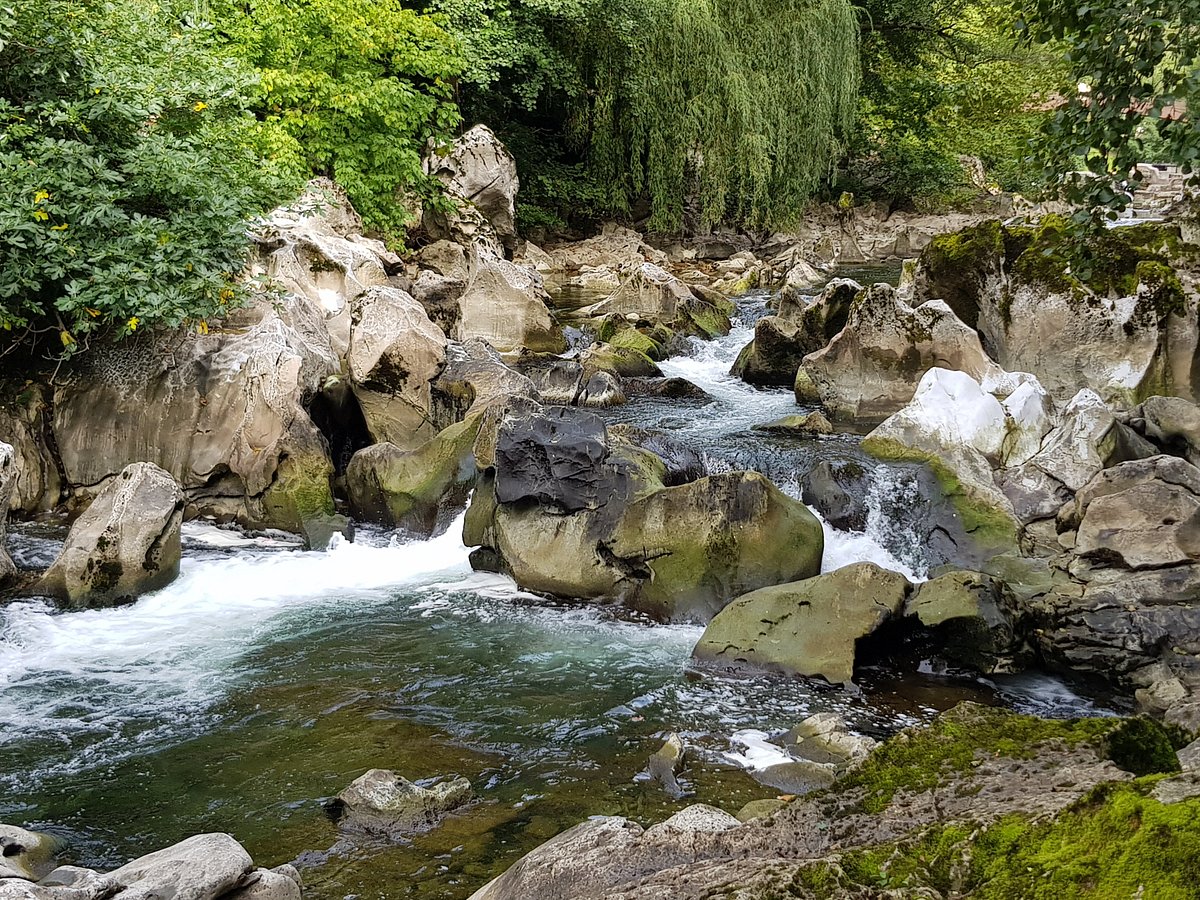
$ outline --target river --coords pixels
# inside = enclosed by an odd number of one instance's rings
[[[835,709],[863,733],[882,736],[968,697],[1055,716],[1105,710],[1063,683],[1039,673],[984,681],[944,673],[933,660],[913,672],[866,671],[861,694],[774,676],[728,678],[688,667],[700,627],[657,625],[611,609],[533,598],[502,577],[471,573],[459,518],[440,537],[411,543],[372,528],[323,552],[302,552],[281,539],[247,537],[195,523],[186,525],[182,576],[168,588],[121,609],[60,613],[36,599],[0,607],[0,820],[59,834],[71,841],[71,861],[104,868],[202,831],[232,832],[262,865],[298,862],[309,898],[466,897],[523,853],[591,814],[623,814],[648,824],[682,807],[637,777],[667,732],[680,732],[693,749],[684,780],[697,799],[736,812],[747,800],[778,794],[745,772],[766,740],[812,712]],[[704,451],[713,467],[756,467],[798,496],[795,474],[815,454],[858,454],[853,435],[805,441],[765,436],[749,427],[796,410],[790,390],[755,390],[726,373],[765,307],[765,295],[744,297],[734,332],[663,363],[665,374],[688,378],[711,395],[709,401],[642,399],[607,413],[610,419],[660,428]],[[478,800],[435,830],[400,845],[348,843],[323,812],[323,802],[370,767],[392,768],[415,780],[458,773],[472,780]],[[826,570],[866,558],[920,579],[925,563],[903,527],[903,473],[876,467],[869,524],[862,534],[827,529]],[[57,542],[35,529],[18,529],[11,539],[15,556],[29,565],[52,560]]]

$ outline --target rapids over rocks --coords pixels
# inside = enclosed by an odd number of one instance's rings
[[[880,737],[969,698],[1052,716],[1106,711],[1048,675],[971,680],[930,659],[861,671],[859,695],[796,679],[691,671],[688,660],[701,627],[654,624],[617,610],[545,600],[521,592],[507,578],[471,572],[459,517],[441,534],[423,542],[369,527],[321,552],[303,551],[279,535],[244,535],[200,523],[185,524],[182,577],[164,589],[122,608],[59,613],[40,601],[18,601],[0,610],[0,820],[18,819],[69,838],[79,863],[102,868],[202,831],[230,831],[258,858],[297,863],[309,897],[466,897],[535,846],[590,815],[615,814],[656,822],[696,800],[729,809],[779,793],[750,776],[783,756],[772,738],[814,712],[837,711],[856,731]],[[801,474],[816,460],[834,457],[857,461],[871,476],[866,525],[857,532],[826,527],[825,571],[866,560],[922,581],[930,567],[913,532],[915,482],[904,466],[876,463],[860,452],[854,435],[794,438],[753,431],[753,426],[797,411],[790,389],[755,389],[727,373],[766,307],[766,293],[743,297],[732,333],[662,363],[663,372],[700,386],[710,399],[640,398],[605,413],[610,420],[661,429],[705,454],[712,470],[756,468],[798,498]],[[379,766],[417,777],[457,774],[471,779],[478,799],[434,830],[398,844],[346,843],[323,811],[323,802],[364,771]],[[690,800],[676,801],[640,777],[648,757],[672,731],[685,737],[692,757],[683,779]],[[14,558],[27,567],[52,561],[59,543],[42,531],[24,530],[12,537]]]

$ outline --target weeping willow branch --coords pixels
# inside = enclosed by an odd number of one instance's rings
[[[695,197],[703,223],[732,222],[754,227],[790,225],[832,169],[853,119],[859,82],[858,19],[847,0],[622,0],[603,4],[603,13],[591,22],[586,37],[591,63],[584,76],[591,87],[573,121],[584,131],[593,167],[612,193],[613,204],[625,207],[647,195],[652,203],[651,227],[673,231],[683,222],[685,198]]]

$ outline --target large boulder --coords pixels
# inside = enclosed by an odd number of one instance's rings
[[[1077,258],[1069,258],[1068,249],[1077,243],[1062,220],[1049,216],[1039,228],[1007,227],[993,221],[934,239],[922,256],[915,283],[917,301],[943,298],[966,323],[978,329],[991,356],[1006,369],[1033,372],[1055,399],[1062,403],[1086,387],[1110,403],[1129,407],[1153,393],[1195,398],[1194,360],[1197,348],[1197,292],[1185,269],[1194,267],[1177,225],[1149,224],[1109,229],[1086,237]]]
[[[513,155],[486,125],[475,125],[447,147],[439,148],[427,156],[424,162],[425,171],[441,182],[451,196],[470,204],[482,214],[502,244],[511,253],[518,243],[515,220],[515,200],[519,187],[516,163]],[[431,207],[425,211],[424,226],[427,232],[438,238],[453,237],[451,226],[445,213]]]
[[[618,600],[667,621],[705,621],[733,597],[762,586],[806,577],[819,571],[824,544],[820,524],[802,504],[786,496],[760,474],[740,472],[697,478],[695,470],[678,481],[663,456],[633,442],[637,433],[610,432],[598,417],[566,407],[552,407],[541,413],[505,421],[500,430],[493,469],[481,480],[468,511],[464,541],[477,548],[472,562],[506,571],[525,589],[574,598]]]
[[[421,445],[437,432],[430,421],[432,383],[445,365],[446,336],[429,318],[424,307],[406,292],[393,287],[375,287],[356,299],[356,310],[347,360],[354,392],[368,429],[375,440],[410,449]]]
[[[253,861],[241,845],[229,834],[204,834],[192,837],[170,847],[145,855],[105,875],[104,880],[118,889],[119,895],[134,900],[138,898],[171,897],[183,900],[214,900],[245,885],[254,873]]]
[[[515,398],[523,398],[535,403],[539,398],[538,391],[529,378],[506,365],[493,347],[485,341],[477,338],[459,344],[454,342],[448,345],[446,366],[433,384],[434,420],[441,427],[460,421],[497,403]]]
[[[51,447],[51,409],[47,399],[50,390],[41,385],[31,383],[0,398],[0,438],[13,446],[10,494],[5,509],[30,514],[47,511],[59,503],[62,490],[61,480]]]
[[[16,455],[12,445],[0,442],[0,586],[14,576],[17,570],[7,550],[7,521],[11,497],[14,491],[17,473]]]
[[[919,585],[906,603],[905,613],[916,618],[922,625],[935,632],[940,656],[989,674],[1003,667],[1014,648],[1014,629],[1007,613],[1002,582],[987,575],[956,570]]]
[[[416,449],[406,450],[389,443],[376,444],[355,452],[344,476],[352,512],[359,519],[386,524],[422,534],[432,534],[438,525],[439,513],[450,503],[463,501],[476,473],[474,446],[483,418],[482,413],[450,426]]]
[[[765,317],[756,322],[754,338],[739,354],[730,372],[751,384],[789,386],[794,384],[797,371],[804,357],[825,347],[846,325],[853,300],[862,289],[858,283],[848,279],[839,279],[829,283],[819,296],[811,299],[796,296],[785,291],[778,299],[778,315]]]
[[[615,277],[617,272],[637,267],[645,261],[660,265],[666,262],[666,254],[646,244],[640,234],[630,229],[613,224],[606,224],[600,234],[591,238],[566,244],[549,252],[552,268],[560,272],[575,273],[585,270],[606,272]]]
[[[472,798],[472,789],[468,780],[460,777],[435,783],[429,787],[422,787],[389,770],[372,769],[357,779],[330,802],[328,809],[343,830],[353,832],[391,837],[432,828],[449,812],[467,803]]]
[[[939,367],[967,373],[979,381],[995,380],[1004,374],[987,356],[974,329],[960,321],[943,301],[931,300],[913,307],[888,284],[877,284],[858,294],[851,306],[846,326],[823,348],[805,357],[795,377],[797,402],[821,404],[834,419],[878,421],[900,410],[911,398],[922,376],[932,368]]]
[[[525,349],[541,352],[559,353],[567,347],[562,331],[548,308],[549,297],[538,274],[511,262],[484,246],[474,244],[468,252],[469,270],[467,286],[458,301],[459,314],[453,337],[464,342],[474,338],[484,339],[501,353]]]
[[[688,285],[661,267],[644,261],[625,276],[620,287],[606,299],[579,312],[598,317],[617,315],[634,322],[643,321],[679,332],[710,338],[727,333],[730,327],[728,309],[722,307],[715,299]]]
[[[692,653],[697,659],[736,666],[746,665],[799,675],[820,676],[833,683],[849,683],[853,676],[857,641],[875,632],[883,623],[901,612],[911,587],[906,577],[869,563],[858,563],[806,580],[766,587],[738,597],[713,618]]]
[[[1180,458],[1160,456],[1124,462],[1100,472],[1058,514],[1059,543],[1066,551],[1053,561],[1054,580],[1049,590],[1026,605],[1027,626],[1047,658],[1101,678],[1127,683],[1133,671],[1163,661],[1196,669],[1200,643],[1200,470]]]
[[[170,474],[150,463],[136,463],[129,466],[107,484],[72,525],[62,551],[35,588],[71,607],[103,607],[130,601],[144,593],[165,587],[179,575],[181,552],[180,532],[185,501],[181,490]]]

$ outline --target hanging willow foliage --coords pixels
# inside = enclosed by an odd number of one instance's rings
[[[592,21],[588,36],[591,69],[583,78],[591,87],[574,121],[579,134],[588,141],[591,162],[618,207],[648,195],[652,204],[652,228],[675,229],[683,222],[685,198],[695,198],[702,223],[733,222],[754,226],[791,224],[831,170],[854,116],[859,79],[857,18],[848,0],[624,0],[605,4],[601,19]]]

